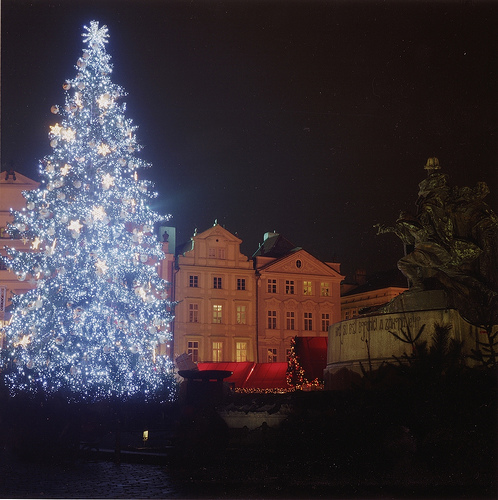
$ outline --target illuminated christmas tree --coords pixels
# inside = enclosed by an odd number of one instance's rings
[[[149,208],[148,201],[156,196],[151,183],[140,178],[139,171],[149,165],[137,157],[136,127],[125,116],[124,89],[111,82],[112,65],[106,50],[108,28],[93,20],[83,34],[84,47],[76,67],[76,77],[64,82],[65,106],[52,106],[52,112],[61,117],[50,127],[49,138],[52,152],[40,162],[41,188],[24,193],[27,208],[14,213],[14,221],[8,229],[12,236],[23,239],[32,246],[29,252],[9,249],[5,264],[22,280],[31,280],[37,285],[34,289],[13,299],[14,310],[10,324],[6,329],[6,347],[3,357],[5,380],[13,394],[21,391],[52,393],[62,391],[84,399],[126,398],[141,393],[150,398],[158,394],[173,394],[172,364],[168,358],[156,355],[157,345],[168,341],[171,304],[168,299],[168,285],[158,274],[158,266],[164,255],[160,244],[154,234],[154,225],[165,218]]]
[[[300,387],[307,383],[307,382],[304,376],[304,370],[301,365],[298,356],[296,352],[296,337],[291,339],[291,348],[288,357],[288,365],[286,373],[286,378],[287,384],[291,387]]]

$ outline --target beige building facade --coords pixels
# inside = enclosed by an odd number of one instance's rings
[[[340,265],[336,263],[326,263],[319,260],[303,249],[295,246],[277,233],[265,233],[263,244],[254,255],[254,262],[257,284],[258,348],[259,362],[286,362],[293,337],[327,337],[330,325],[341,319],[340,284],[344,277],[340,273]]]
[[[256,361],[256,282],[252,262],[248,257],[240,253],[241,240],[216,223],[211,228],[193,236],[191,240],[178,256],[175,280],[175,299],[177,303],[175,310],[174,333],[175,357],[184,353],[191,354],[193,361],[210,361],[214,362],[231,361]]]

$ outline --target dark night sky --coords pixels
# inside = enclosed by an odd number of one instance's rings
[[[94,19],[109,27],[111,39],[107,47],[114,65],[113,81],[127,89],[127,115],[139,126],[138,138],[145,147],[140,155],[154,165],[147,175],[155,181],[160,197],[156,210],[172,214],[179,242],[188,240],[194,229],[205,230],[216,220],[243,239],[242,252],[249,256],[257,249],[265,231],[275,230],[321,259],[341,262],[343,274],[363,266],[370,272],[394,267],[403,250],[395,235],[376,236],[373,223],[393,223],[400,210],[414,210],[418,184],[425,175],[423,168],[428,156],[437,156],[452,185],[472,185],[484,179],[493,191],[486,201],[497,211],[498,2],[463,1],[443,2],[231,1],[44,1],[2,0],[2,165],[12,164],[16,170],[37,180],[37,161],[50,151],[47,126],[55,122],[49,107],[64,102],[62,83],[75,74],[74,66],[82,48],[82,27]]]

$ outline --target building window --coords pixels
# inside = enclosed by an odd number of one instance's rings
[[[237,305],[236,308],[236,320],[237,324],[246,324],[246,306],[244,305]]]
[[[189,278],[189,287],[193,287],[197,288],[198,286],[198,276],[196,275],[190,275]]]
[[[297,261],[296,259],[296,264],[295,262],[297,268],[301,268],[302,266],[302,261],[298,259]]]
[[[267,360],[268,358],[268,363],[276,363],[277,361],[277,350],[275,349],[268,349],[268,355]]]
[[[188,341],[187,346],[187,354],[192,356],[192,361],[194,362],[198,362],[199,346],[199,342],[197,341]]]
[[[246,290],[246,279],[244,278],[237,278],[237,290]]]
[[[247,360],[247,342],[236,342],[236,361],[239,362],[246,362]]]
[[[218,247],[217,252],[218,259],[225,259],[225,248],[219,248]]]
[[[321,282],[321,287],[320,285],[321,291],[321,296],[329,296],[329,283],[327,282]]]
[[[268,329],[276,329],[277,327],[277,311],[271,310],[273,311],[268,311]]]
[[[212,345],[212,358],[213,362],[221,362],[223,359],[223,343],[221,342],[213,342]]]
[[[286,314],[286,329],[289,330],[295,330],[295,315],[294,311],[287,311]]]
[[[192,303],[190,304],[189,305],[189,322],[192,323],[198,323],[198,304],[194,304]]]
[[[329,332],[328,331],[330,324],[330,317],[329,313],[322,313],[321,318],[321,331],[325,332]]]
[[[277,280],[275,279],[268,279],[268,293],[277,293]]]
[[[222,278],[220,277],[214,277],[213,280],[213,288],[216,289],[221,289],[222,287]]]
[[[308,331],[312,331],[313,330],[312,317],[312,313],[310,312],[305,312],[304,315],[304,330]]]
[[[310,281],[304,281],[303,284],[303,294],[308,296],[312,295],[312,282]]]
[[[222,305],[218,304],[214,304],[213,307],[213,323],[217,324],[221,324],[222,322]]]
[[[286,280],[286,286],[285,293],[288,294],[294,294],[294,281],[292,280]]]
[[[208,251],[208,258],[216,258],[216,248],[209,248]]]
[[[268,362],[272,363],[277,362],[277,349],[275,348],[269,348],[267,351],[267,362]]]

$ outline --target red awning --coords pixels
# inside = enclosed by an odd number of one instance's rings
[[[245,383],[254,368],[255,363],[251,362],[199,362],[197,365],[199,370],[225,370],[233,372],[231,376],[225,379],[225,382],[234,383],[236,387],[245,387]]]
[[[286,380],[286,374],[288,363],[286,362],[277,362],[273,363],[260,363],[256,364],[254,370],[244,388],[250,388],[266,389],[277,388],[288,388]]]
[[[287,388],[286,373],[288,364],[285,362],[277,363],[229,362],[222,362],[218,363],[210,362],[199,362],[198,365],[199,370],[225,370],[233,372],[232,376],[225,379],[225,382],[234,383],[235,387],[242,388],[259,389],[282,388]]]

